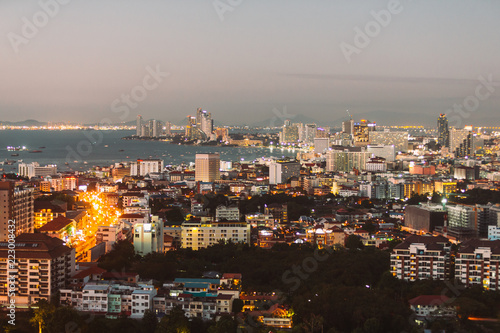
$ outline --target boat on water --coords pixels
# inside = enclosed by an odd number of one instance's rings
[[[19,156],[19,154],[15,153],[16,154],[11,154],[11,156]]]
[[[45,146],[41,146],[41,147],[38,148],[40,149],[45,149],[46,147]]]
[[[7,146],[7,151],[22,151],[27,150],[26,146],[16,146],[18,147],[11,146]]]
[[[4,162],[5,165],[11,165],[17,162],[16,160],[7,160],[7,158]]]
[[[32,150],[30,151],[28,152],[30,153],[42,153],[42,150]]]
[[[125,150],[121,149],[120,148],[119,152],[123,152]]]

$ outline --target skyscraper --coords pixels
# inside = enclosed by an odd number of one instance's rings
[[[451,132],[449,134],[448,139],[450,151],[452,153],[456,153],[457,149],[460,148],[460,145],[463,144],[464,140],[466,140],[470,132],[472,132],[467,129],[460,129],[452,128]]]
[[[288,120],[286,120],[284,125],[283,127],[282,136],[282,140],[279,140],[286,143],[297,143],[299,140],[299,128],[297,124],[293,124]]]
[[[438,126],[438,143],[443,147],[449,147],[450,145],[450,135],[448,123],[448,118],[447,120],[446,114],[440,114],[437,124]]]
[[[305,127],[305,135],[304,142],[310,144],[314,142],[314,139],[316,135],[316,128],[317,128],[316,124],[306,124]]]
[[[196,154],[195,165],[195,180],[205,182],[212,182],[220,179],[220,155],[217,153],[213,154]]]
[[[142,124],[142,117],[141,115],[137,115],[136,126],[136,136],[141,136]]]
[[[342,124],[342,132],[350,135],[354,133],[354,121],[355,120],[351,119],[347,121],[344,121]]]

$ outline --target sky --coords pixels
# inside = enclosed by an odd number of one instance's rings
[[[225,124],[248,124],[303,115],[321,122],[330,123],[347,117],[346,108],[355,118],[366,117],[378,123],[435,124],[439,113],[447,113],[456,125],[500,125],[500,72],[499,59],[500,1],[496,0],[373,0],[369,1],[335,0],[182,0],[109,1],[87,0],[1,0],[0,8],[0,121],[19,121],[28,119],[85,123],[107,121],[115,123],[134,120],[136,115],[179,123],[199,107],[209,111],[217,122]]]

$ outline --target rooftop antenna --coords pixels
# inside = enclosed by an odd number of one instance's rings
[[[350,118],[351,121],[352,119],[352,115],[350,114],[348,109],[347,108],[346,112]]]

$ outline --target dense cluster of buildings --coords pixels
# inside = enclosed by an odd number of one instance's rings
[[[223,242],[241,243],[267,248],[280,244],[312,243],[320,248],[344,246],[348,237],[357,237],[366,246],[386,247],[393,238],[403,240],[391,253],[391,273],[397,278],[409,281],[425,279],[446,280],[453,276],[466,286],[479,285],[487,289],[499,290],[500,238],[500,203],[466,204],[456,203],[470,189],[499,190],[500,164],[496,155],[500,148],[500,139],[496,133],[488,133],[468,127],[462,129],[450,128],[445,114],[438,117],[437,131],[425,132],[402,128],[381,128],[368,120],[343,122],[342,131],[331,133],[329,128],[286,121],[279,135],[262,140],[298,149],[296,158],[260,158],[253,161],[223,161],[219,153],[197,154],[193,164],[171,166],[161,159],[140,159],[92,169],[87,172],[59,172],[56,165],[41,166],[37,163],[19,163],[18,179],[0,181],[0,305],[8,304],[8,278],[15,275],[17,303],[26,306],[60,291],[61,301],[81,311],[101,314],[114,318],[124,315],[140,319],[148,309],[159,315],[169,313],[173,307],[180,306],[188,316],[210,320],[231,311],[232,301],[242,299],[248,312],[255,310],[253,296],[242,293],[239,274],[225,274],[217,278],[177,279],[158,288],[136,276],[122,273],[111,276],[93,263],[120,241],[131,241],[137,254],[161,253],[182,248],[197,250]],[[193,141],[232,140],[226,129],[214,128],[212,114],[199,108],[185,128],[185,137]],[[314,208],[299,218],[290,203],[269,202],[256,207],[255,211],[241,211],[241,201],[263,194],[285,194],[291,197],[308,196],[313,199]],[[170,135],[170,125],[154,120],[145,122],[138,115],[136,137],[158,138]],[[273,307],[261,319],[270,326],[291,327],[291,319],[284,307]],[[15,221],[17,252],[14,266],[8,264],[8,237],[10,221]],[[426,314],[429,298],[412,299],[414,310]],[[70,198],[71,203],[44,199],[55,192]],[[411,204],[407,200],[424,196],[429,200]],[[458,244],[458,251],[452,252],[452,244]],[[435,196],[443,198],[442,202],[433,202]]]

